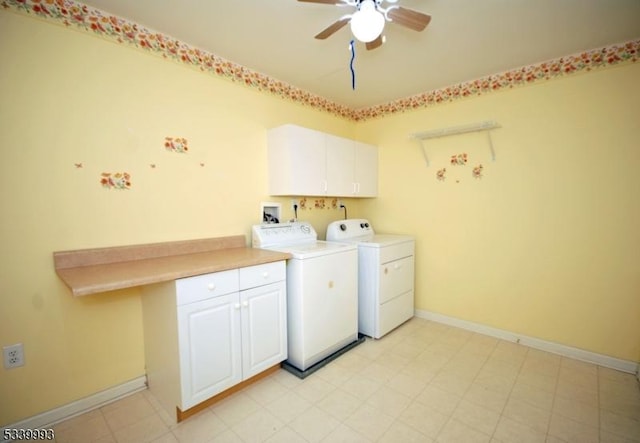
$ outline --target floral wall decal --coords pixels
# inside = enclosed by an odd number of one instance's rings
[[[437,180],[441,181],[445,181],[446,177],[446,168],[442,168],[436,172],[436,176]]]
[[[127,190],[131,188],[130,174],[126,172],[116,172],[118,173],[102,172],[100,182],[104,188],[110,189]]]
[[[165,137],[165,141],[164,145],[166,150],[173,152],[180,153],[187,153],[188,149],[187,142],[186,138],[176,137],[177,138],[171,137]]]
[[[463,154],[453,155],[451,158],[450,163],[455,166],[458,165],[462,165],[462,166],[466,165],[468,158],[467,154],[465,153],[461,153]]]
[[[483,168],[482,164],[479,164],[479,165],[473,168],[472,174],[474,178],[478,179],[482,178]]]

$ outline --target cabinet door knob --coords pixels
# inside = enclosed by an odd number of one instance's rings
[[[399,264],[394,264],[394,269],[400,269],[401,267],[401,265]]]
[[[264,271],[262,275],[264,279],[265,277],[265,279],[269,277],[269,274],[266,270],[265,273]]]
[[[216,287],[214,283],[209,283],[207,286],[208,290],[211,291],[215,290]]]
[[[243,307],[248,307],[249,305],[248,301],[243,301],[242,304]]]
[[[238,310],[240,309],[240,304],[238,303],[237,302],[234,306],[235,309]]]

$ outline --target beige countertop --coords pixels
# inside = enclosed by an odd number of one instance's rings
[[[181,278],[284,260],[291,257],[288,253],[245,247],[244,235],[218,238],[94,249],[54,252],[54,262],[57,274],[71,290],[74,296],[80,296],[174,280]]]

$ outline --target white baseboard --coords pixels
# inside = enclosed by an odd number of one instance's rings
[[[572,347],[532,337],[522,335],[512,332],[495,328],[478,323],[471,322],[447,316],[429,311],[417,310],[415,312],[416,317],[456,327],[500,339],[521,344],[533,348],[549,352],[563,356],[599,365],[605,367],[633,374],[635,373],[640,382],[640,376],[638,373],[640,366],[637,362],[625,360]]]
[[[4,429],[36,429],[49,428],[62,421],[98,408],[132,394],[140,391],[146,389],[146,376],[142,376],[73,402],[12,424],[3,426],[0,441],[4,442],[3,438],[4,434]]]

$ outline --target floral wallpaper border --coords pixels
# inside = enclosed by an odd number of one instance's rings
[[[202,71],[226,78],[253,88],[355,121],[361,121],[423,108],[460,99],[568,75],[575,73],[637,60],[640,49],[640,39],[580,53],[450,86],[432,91],[422,93],[376,106],[354,109],[333,102],[237,64],[214,54],[203,51],[173,38],[146,28],[138,24],[103,12],[97,9],[72,0],[1,0],[0,5],[5,9],[13,9],[21,12],[56,21],[66,26],[71,26],[136,47],[143,50],[198,68]]]

